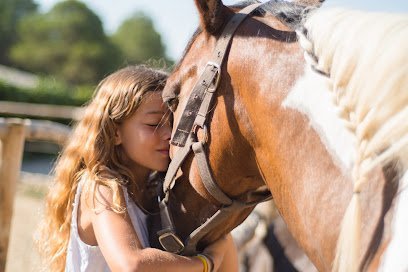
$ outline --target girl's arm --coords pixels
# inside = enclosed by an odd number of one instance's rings
[[[238,256],[237,250],[232,237],[229,233],[226,238],[227,239],[226,243],[226,247],[224,257],[218,271],[223,272],[237,272],[239,271]]]
[[[238,256],[236,248],[231,234],[228,234],[205,249],[203,253],[205,254],[209,254],[212,258],[214,262],[214,272],[237,272],[239,269],[238,260]]]
[[[107,208],[112,205],[112,192],[106,187],[102,186],[98,186],[95,203],[95,210],[91,214],[91,219],[94,232],[97,242],[108,265],[112,271],[192,271],[202,272],[204,267],[200,259],[181,256],[153,248],[147,248],[143,249],[134,229],[129,216],[127,212],[119,214]],[[221,242],[214,246],[216,248],[224,248],[226,243]],[[219,265],[222,260],[214,259],[215,265]],[[125,203],[123,192],[120,193],[123,203]],[[217,249],[213,252],[219,252]]]

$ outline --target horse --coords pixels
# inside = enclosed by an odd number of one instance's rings
[[[293,236],[319,271],[375,271],[381,268],[387,271],[400,271],[408,269],[408,264],[403,252],[407,252],[407,243],[408,163],[408,60],[406,50],[408,46],[408,16],[313,7],[275,1],[264,4],[239,24],[224,53],[218,50],[219,44],[227,44],[224,29],[240,10],[248,5],[248,1],[239,6],[227,7],[219,0],[194,0],[200,19],[200,26],[187,46],[184,55],[170,75],[163,93],[163,99],[173,112],[174,124],[170,154],[173,164],[180,152],[185,152],[178,166],[169,168],[173,174],[167,177],[164,220],[172,221],[174,231],[160,237],[163,241],[170,237],[177,252],[183,253],[183,243],[204,224],[211,225],[200,237],[196,249],[200,250],[233,229],[243,221],[254,207],[242,204],[240,209],[230,209],[227,216],[220,216],[210,224],[206,224],[221,210],[226,210],[230,199],[246,203],[260,202],[259,189],[267,186],[281,215]],[[194,99],[205,99],[210,96],[214,98],[204,106],[197,105],[205,114],[185,110]],[[201,145],[201,150],[194,150],[195,156],[191,155],[188,145],[177,137],[184,133],[193,142]],[[183,127],[185,116],[195,116],[194,126]],[[221,65],[214,64],[213,59],[224,54],[225,58]],[[203,97],[199,97],[191,92],[196,88],[205,90]],[[209,80],[202,80],[202,73],[213,72]],[[203,154],[207,165],[200,162],[197,156]],[[207,177],[215,181],[209,187],[205,180]],[[204,170],[206,178],[200,176]]]

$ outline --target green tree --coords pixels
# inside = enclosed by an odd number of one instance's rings
[[[9,50],[13,43],[15,43],[17,38],[16,34],[17,30],[17,25],[20,19],[29,14],[37,11],[37,5],[31,0],[1,0],[0,3],[0,63],[6,64],[10,64],[9,58],[8,56]]]
[[[144,63],[152,59],[164,59],[169,65],[172,62],[165,56],[165,48],[162,42],[160,34],[155,29],[152,20],[144,14],[139,12],[123,22],[116,32],[111,37],[113,42],[121,49],[124,56],[124,61],[128,63]]]
[[[121,58],[119,49],[108,39],[103,30],[102,23],[98,16],[83,3],[76,0],[66,0],[55,5],[48,13],[42,14],[37,14],[23,18],[19,25],[18,32],[21,41],[12,47],[11,54],[12,60],[22,68],[33,72],[54,75],[72,84],[94,83],[98,81],[106,74],[117,68]]]

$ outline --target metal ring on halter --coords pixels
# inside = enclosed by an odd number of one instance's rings
[[[205,65],[210,66],[210,65],[216,68],[218,72],[217,73],[215,81],[214,87],[210,88],[210,86],[206,91],[211,93],[215,92],[218,87],[220,81],[221,75],[221,69],[220,65],[211,61],[210,61]]]
[[[201,128],[203,129],[204,135],[204,139],[202,140],[200,139],[198,140],[204,144],[207,143],[208,139],[208,130],[206,125],[205,125],[202,127],[198,125],[195,125],[194,130],[193,128],[194,133],[198,139],[198,129]]]

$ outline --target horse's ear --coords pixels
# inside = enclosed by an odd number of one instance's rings
[[[202,29],[211,34],[217,33],[221,28],[224,22],[225,15],[224,17],[225,8],[221,0],[195,0],[195,3],[200,15],[200,21]]]

